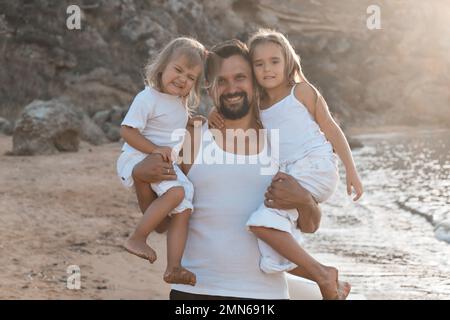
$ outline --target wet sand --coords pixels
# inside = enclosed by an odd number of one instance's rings
[[[148,240],[157,249],[158,260],[152,265],[125,252],[120,246],[137,223],[140,216],[134,194],[123,189],[115,174],[115,161],[120,148],[119,142],[96,147],[83,143],[78,153],[63,153],[51,156],[17,157],[4,155],[12,148],[12,137],[0,136],[0,263],[2,270],[0,274],[0,299],[167,299],[170,287],[161,279],[165,266],[165,235],[153,234]],[[379,204],[375,207],[368,201],[363,200],[357,204],[346,201],[342,187],[328,204],[323,205],[323,219],[320,231],[307,237],[306,248],[321,262],[339,267],[342,278],[352,282],[353,293],[362,294],[369,299],[450,299],[450,262],[450,245],[435,238],[432,227],[423,218],[391,209],[381,210]],[[69,290],[66,285],[68,275],[67,267],[71,265],[78,265],[81,270],[81,290]]]

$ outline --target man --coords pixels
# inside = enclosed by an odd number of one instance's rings
[[[215,135],[204,125],[201,129],[201,134],[195,134],[193,126],[188,128],[190,135],[186,135],[185,145],[190,149],[190,157],[184,157],[183,170],[194,185],[194,211],[190,219],[188,238],[183,258],[182,265],[196,274],[197,282],[195,286],[181,285],[173,285],[170,295],[170,299],[289,299],[284,273],[266,274],[259,269],[259,251],[256,238],[246,229],[245,224],[251,213],[264,201],[267,206],[285,209],[297,209],[299,213],[299,228],[304,232],[315,232],[320,224],[320,210],[309,193],[299,185],[295,179],[285,173],[278,173],[273,177],[261,174],[263,166],[261,158],[268,145],[258,134],[256,142],[249,139],[244,139],[244,153],[239,153],[239,146],[235,144],[236,139],[227,139],[226,130],[257,130],[261,128],[257,121],[255,91],[250,59],[245,45],[236,39],[214,46],[207,62],[207,80],[212,86],[209,92],[225,119],[224,127]],[[174,178],[174,172],[170,165],[155,156],[150,156],[134,169],[147,172],[148,182]],[[203,160],[205,150],[213,150],[215,154],[223,154],[227,157],[236,159],[231,163],[209,163]],[[145,210],[153,196],[150,189],[145,195],[138,196],[141,210]],[[160,232],[167,228],[167,222],[160,225]]]

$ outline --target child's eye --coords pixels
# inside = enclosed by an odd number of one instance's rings
[[[175,70],[179,73],[181,73],[181,69],[180,69],[176,67],[175,66]]]
[[[193,77],[188,77],[191,81],[195,81],[195,78]]]

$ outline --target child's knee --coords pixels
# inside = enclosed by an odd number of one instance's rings
[[[171,198],[172,196],[176,201],[180,202],[184,199],[185,195],[185,193],[184,188],[180,186],[181,187],[174,187],[170,189]]]
[[[138,165],[134,166],[134,167],[132,171],[132,176],[133,180],[136,184],[137,181],[138,183],[141,182],[142,178],[141,177],[140,171]]]
[[[258,236],[263,232],[265,228],[260,226],[249,226],[249,230],[254,234],[257,236]]]

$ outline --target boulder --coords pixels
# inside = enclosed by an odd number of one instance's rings
[[[103,127],[102,128],[105,133],[107,138],[112,142],[116,142],[120,140],[121,138],[120,131],[120,127],[116,125],[114,125],[110,123],[105,123]]]
[[[110,121],[113,125],[118,126],[120,126],[127,112],[127,109],[129,108],[121,108],[117,106],[113,106],[113,107],[110,114]]]
[[[11,123],[7,120],[3,118],[0,117],[0,133],[7,135],[11,135],[13,130]]]
[[[13,134],[13,155],[26,155],[53,154],[61,151],[72,152],[78,151],[83,118],[82,113],[72,106],[61,100],[56,99],[48,101],[36,100],[25,107],[16,123]]]
[[[102,130],[87,114],[83,113],[82,125],[80,138],[84,141],[86,141],[93,145],[100,145],[106,143],[110,142],[109,141],[105,134]]]
[[[104,124],[109,121],[111,112],[111,110],[104,110],[96,112],[92,119],[98,126],[103,127]]]

